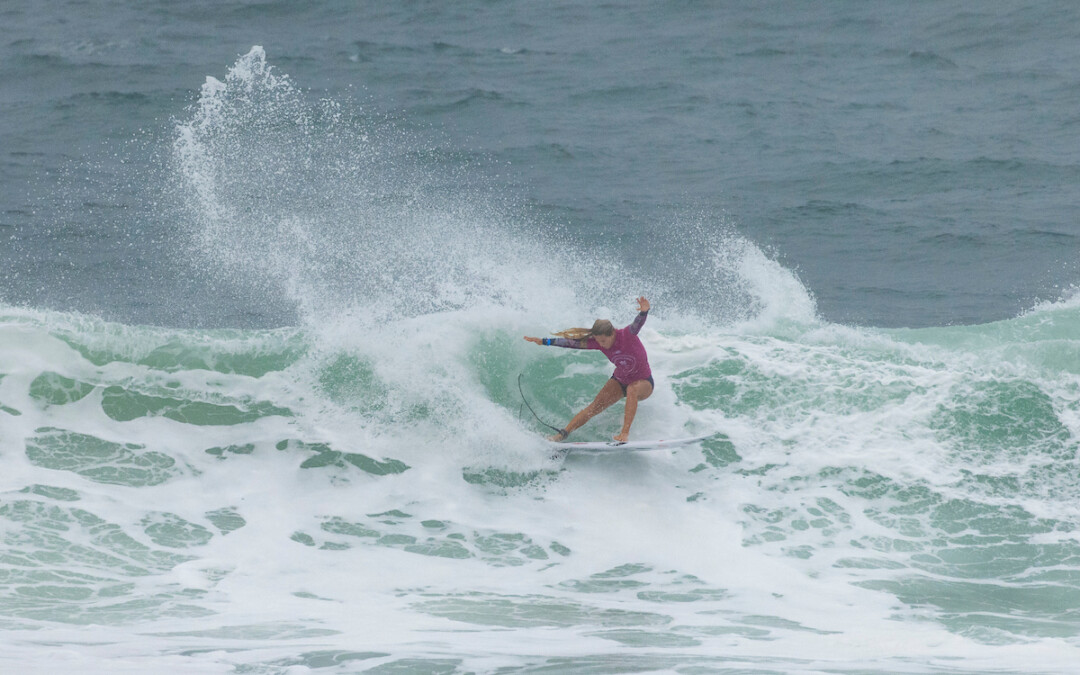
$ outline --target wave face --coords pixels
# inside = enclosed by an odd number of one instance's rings
[[[684,262],[677,275],[583,247],[533,226],[487,190],[425,163],[425,151],[393,124],[360,119],[333,101],[311,103],[255,48],[220,80],[208,79],[198,105],[176,127],[173,188],[185,210],[192,265],[263,300],[295,308],[296,326],[271,330],[179,330],[112,323],[79,314],[0,306],[0,452],[5,468],[0,506],[0,624],[8,635],[2,661],[62,669],[248,673],[325,672],[959,672],[1068,672],[1076,664],[1080,598],[1077,459],[1080,301],[1046,304],[1012,320],[978,326],[896,330],[849,328],[818,319],[813,296],[794,275],[747,241],[691,222],[673,225],[667,255]],[[598,355],[535,347],[520,339],[605,316],[629,323],[635,296],[649,289],[654,309],[642,333],[657,380],[656,393],[641,408],[632,434],[642,439],[717,432],[698,446],[665,453],[553,458],[536,422],[522,415],[518,378],[540,417],[561,423],[591,399],[610,372]],[[581,439],[605,439],[621,422],[618,405],[578,432]]]

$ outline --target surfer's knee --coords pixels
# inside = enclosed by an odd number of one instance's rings
[[[651,394],[653,390],[652,385],[646,380],[639,380],[627,387],[627,395],[628,401],[631,397],[636,401],[646,400]]]

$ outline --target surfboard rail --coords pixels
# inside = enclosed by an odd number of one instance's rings
[[[684,438],[629,441],[625,442],[611,441],[558,442],[550,441],[553,446],[569,451],[608,452],[668,449],[693,444],[714,436],[716,432],[704,435]]]

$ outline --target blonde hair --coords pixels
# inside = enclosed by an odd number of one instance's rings
[[[591,328],[586,328],[576,327],[553,333],[555,336],[573,340],[583,341],[595,336],[604,336],[613,334],[614,330],[613,326],[609,320],[603,319],[597,319]]]

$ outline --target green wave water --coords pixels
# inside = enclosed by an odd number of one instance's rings
[[[522,417],[515,379],[520,372],[540,415],[561,420],[590,399],[607,370],[587,354],[535,349],[514,332],[477,330],[491,315],[438,314],[425,317],[425,336],[394,344],[388,368],[384,342],[326,340],[308,329],[220,333],[120,326],[73,315],[5,308],[0,319],[0,453],[6,465],[0,496],[0,619],[16,648],[77,627],[109,642],[144,645],[193,669],[283,673],[293,666],[382,672],[546,672],[736,670],[758,672],[1067,672],[1080,622],[1076,373],[1058,366],[1080,346],[1071,336],[1080,311],[1072,302],[1045,306],[1010,321],[979,327],[878,331],[813,323],[772,332],[756,323],[684,333],[658,311],[644,332],[659,385],[633,428],[639,436],[716,430],[699,446],[666,453],[553,460],[531,418]],[[582,430],[581,438],[602,438],[619,424],[619,411],[608,411]],[[439,327],[471,337],[438,358]],[[904,649],[880,651],[860,647],[886,634]],[[531,319],[510,310],[501,323],[524,328]],[[404,358],[427,377],[395,369]],[[87,664],[106,655],[86,645]]]

